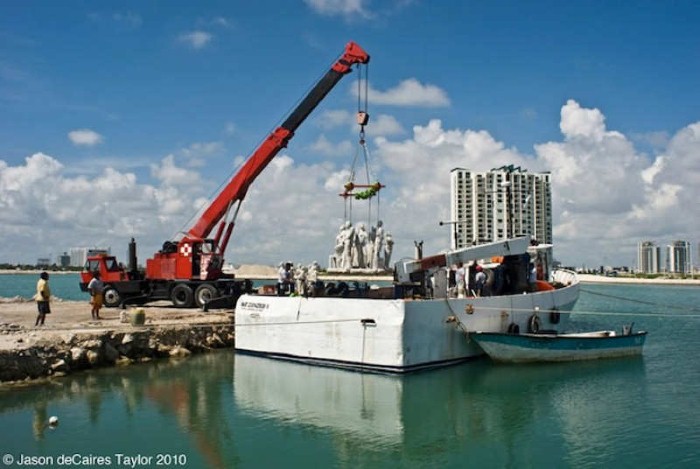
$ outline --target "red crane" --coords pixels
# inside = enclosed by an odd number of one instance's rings
[[[182,307],[213,305],[217,299],[226,299],[215,304],[234,304],[241,292],[251,288],[249,284],[245,284],[222,272],[225,251],[235,224],[237,214],[251,184],[282,148],[286,147],[296,130],[324,98],[345,75],[349,73],[354,65],[367,64],[370,57],[360,46],[350,41],[346,46],[344,52],[278,128],[274,130],[252,154],[184,236],[177,240],[165,242],[161,250],[147,260],[145,273],[138,270],[136,264],[136,248],[133,238],[129,246],[129,270],[121,267],[113,256],[90,256],[81,275],[81,288],[85,291],[94,271],[99,271],[105,284],[104,301],[106,306],[113,307],[129,303],[144,303],[157,300],[171,300],[174,305]],[[209,237],[216,226],[215,237]]]

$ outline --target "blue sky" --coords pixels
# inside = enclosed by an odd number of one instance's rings
[[[371,54],[368,141],[374,174],[387,185],[378,210],[396,241],[397,257],[413,254],[413,240],[424,240],[426,253],[439,251],[449,244],[448,233],[436,224],[449,218],[449,170],[455,166],[484,170],[507,163],[553,173],[556,253],[564,263],[575,265],[635,265],[635,243],[649,239],[663,245],[680,238],[698,244],[700,163],[700,95],[696,89],[700,72],[700,5],[696,2],[519,2],[319,0],[261,2],[38,2],[4,2],[0,4],[0,205],[0,261],[29,262],[79,246],[109,246],[121,257],[131,235],[140,242],[139,257],[144,260],[181,229],[241,162],[286,115],[352,39]],[[319,262],[325,265],[345,209],[337,196],[357,150],[355,75],[344,78],[298,131],[294,139],[255,183],[243,207],[227,258],[235,263]]]

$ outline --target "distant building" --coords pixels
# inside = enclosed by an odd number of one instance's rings
[[[511,165],[493,169],[487,172],[473,172],[466,169],[456,168],[451,171],[451,248],[459,248],[496,241],[519,235],[531,235],[542,243],[552,243],[551,173],[530,173],[522,168]]]
[[[666,246],[666,257],[667,271],[673,273],[690,274],[692,271],[692,257],[691,246],[689,242],[679,240],[674,242],[670,245]]]
[[[638,242],[638,259],[637,266],[640,273],[655,274],[661,271],[660,247],[655,245],[655,243],[651,241]]]
[[[69,267],[71,264],[71,258],[69,254],[65,252],[63,254],[58,256],[57,261],[57,265],[63,268],[65,267]]]
[[[51,264],[51,260],[48,258],[38,258],[36,263],[36,267],[41,268],[46,268],[50,266]]]
[[[70,248],[70,265],[74,267],[81,267],[85,265],[88,256],[99,254],[103,254],[110,255],[111,251],[111,248],[101,248],[95,247],[91,248],[85,247],[79,247],[75,248]]]

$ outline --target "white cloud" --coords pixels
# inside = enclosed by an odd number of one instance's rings
[[[229,28],[233,27],[232,21],[225,17],[221,16],[209,18],[199,18],[196,23],[198,27],[205,27],[212,26],[224,28]]]
[[[179,40],[194,49],[200,49],[206,46],[213,38],[212,34],[204,31],[192,31],[194,32],[184,33],[179,36]]]
[[[133,28],[137,28],[141,26],[143,22],[141,16],[136,13],[129,11],[125,13],[118,12],[113,14],[112,17],[116,22],[125,24]]]
[[[352,145],[349,141],[345,140],[338,143],[334,143],[327,139],[325,135],[321,134],[310,146],[311,150],[322,155],[337,158],[340,156],[348,156],[352,150]]]
[[[142,260],[151,255],[167,238],[171,237],[193,211],[192,201],[201,196],[203,188],[197,175],[190,175],[191,184],[184,184],[182,179],[175,176],[178,172],[171,158],[164,158],[160,172],[161,184],[157,186],[139,183],[134,173],[122,173],[111,168],[92,178],[67,176],[63,165],[54,157],[41,153],[36,153],[26,158],[23,164],[10,166],[0,160],[0,236],[5,242],[0,248],[0,259],[11,262],[34,262],[37,258],[65,251],[74,246],[111,246],[118,256],[126,250],[126,244],[131,236],[137,236],[144,249],[140,255]]]
[[[103,137],[98,133],[92,130],[88,129],[78,129],[80,130],[75,130],[68,133],[68,137],[74,145],[85,146],[93,146],[103,142]]]
[[[317,13],[327,16],[343,16],[350,19],[354,17],[368,18],[372,16],[366,8],[364,0],[304,0],[308,7]]]
[[[182,155],[188,159],[188,165],[191,167],[203,167],[206,163],[206,159],[217,154],[221,154],[224,150],[224,146],[222,142],[216,141],[211,142],[198,142],[190,144],[189,146],[181,151]]]
[[[411,134],[398,139],[382,136],[370,138],[373,174],[386,186],[372,210],[373,219],[378,213],[396,241],[396,258],[413,255],[413,241],[425,241],[425,254],[435,253],[449,246],[449,232],[437,222],[449,219],[449,172],[459,166],[480,171],[511,163],[533,171],[552,171],[556,256],[567,264],[634,264],[636,242],[648,238],[663,244],[678,238],[696,243],[700,220],[695,214],[700,192],[700,122],[691,124],[672,135],[666,147],[652,160],[637,151],[625,135],[606,128],[603,112],[570,101],[562,106],[562,138],[535,146],[535,155],[522,154],[482,130],[445,128],[438,118],[412,128]],[[67,169],[55,158],[37,152],[15,167],[0,161],[0,260],[35,260],[38,246],[56,253],[72,246],[106,244],[123,250],[131,236],[137,236],[142,261],[158,249],[164,240],[188,226],[187,221],[200,205],[211,187],[197,171],[183,167],[172,154],[152,166],[153,185],[138,181],[134,174],[109,168],[97,177],[67,177]],[[277,264],[282,258],[304,263],[315,259],[325,265],[343,215],[352,211],[354,222],[367,222],[367,205],[356,201],[351,205],[338,196],[349,176],[352,155],[315,164],[300,164],[293,155],[305,151],[293,146],[275,158],[253,184],[243,204],[229,249],[229,261]],[[316,145],[332,149],[334,143],[318,138]],[[363,168],[356,168],[357,177],[364,177]]]
[[[390,115],[380,114],[376,116],[370,116],[370,120],[365,130],[368,136],[392,136],[404,134],[406,131],[396,119],[396,118]]]
[[[174,155],[169,155],[161,160],[160,164],[151,165],[151,175],[158,180],[162,182],[162,184],[169,187],[174,186],[184,186],[196,184],[200,179],[198,174],[184,168],[176,166]]]
[[[231,122],[226,122],[224,126],[224,130],[223,131],[224,135],[229,136],[234,135],[237,131],[237,127],[235,123]]]
[[[586,138],[596,138],[601,137],[605,130],[604,117],[598,109],[583,109],[578,103],[573,100],[569,100],[562,108],[561,113],[560,129],[566,138],[582,137]]]
[[[400,106],[427,107],[446,107],[450,105],[450,100],[445,91],[435,85],[423,84],[413,78],[404,80],[400,83],[396,87],[383,92],[375,89],[370,86],[368,90],[369,103],[378,104]],[[353,93],[358,93],[355,89]]]
[[[326,110],[321,113],[319,118],[316,121],[319,127],[325,130],[333,129],[342,126],[349,126],[357,125],[355,114],[345,110]]]

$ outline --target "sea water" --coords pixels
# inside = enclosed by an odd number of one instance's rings
[[[39,278],[38,274],[23,273],[21,274],[0,274],[0,298],[9,298],[20,297],[26,299],[31,299],[36,292],[36,285]],[[55,273],[49,272],[49,284],[53,297],[65,300],[87,301],[89,297],[88,293],[82,292],[79,285],[81,276],[77,273]]]
[[[34,467],[402,467],[572,467],[649,467],[700,468],[700,310],[700,287],[584,285],[571,324],[581,330],[617,328],[634,322],[634,330],[649,331],[643,357],[559,364],[497,365],[485,358],[453,367],[402,376],[370,374],[296,364],[242,355],[230,350],[197,356],[183,361],[161,361],[128,367],[84,372],[30,387],[0,387],[0,456],[6,467],[19,467],[17,462],[35,462]],[[60,420],[55,429],[46,425],[52,415]]]

